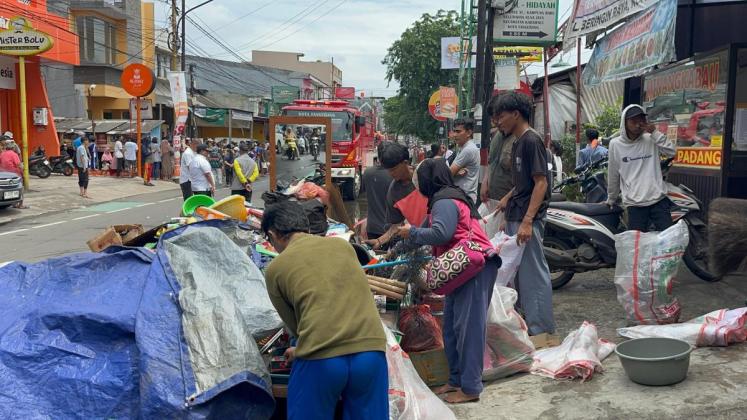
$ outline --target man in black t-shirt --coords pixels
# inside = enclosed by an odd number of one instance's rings
[[[546,150],[541,137],[531,128],[528,122],[532,106],[530,98],[519,92],[510,92],[501,95],[493,111],[498,117],[498,127],[505,136],[512,135],[516,137],[512,150],[512,166],[511,170],[514,187],[499,203],[498,210],[506,213],[506,230],[508,235],[517,235],[517,241],[525,247],[518,273],[515,281],[519,295],[519,300],[524,312],[530,335],[545,333],[554,334],[555,325],[552,307],[552,289],[549,269],[543,253],[542,245],[546,212],[551,194],[550,188],[551,178]]]
[[[366,229],[368,239],[375,240],[384,234],[387,230],[387,212],[386,199],[392,180],[387,170],[379,165],[377,158],[374,158],[374,165],[368,168],[364,171],[362,181],[365,188],[367,201],[367,218]]]

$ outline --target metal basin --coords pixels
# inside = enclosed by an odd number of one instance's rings
[[[618,345],[615,350],[629,378],[633,381],[642,385],[657,386],[671,385],[681,382],[686,378],[692,349],[691,345],[684,341],[670,338],[641,338],[627,341]]]

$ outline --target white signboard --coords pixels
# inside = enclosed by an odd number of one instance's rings
[[[141,98],[140,101],[141,119],[144,120],[149,119],[153,119],[153,110],[151,101],[148,99]],[[136,116],[137,109],[136,108],[136,99],[132,98],[130,100],[130,117],[134,119]]]
[[[493,35],[494,43],[508,45],[551,45],[556,43],[557,31],[558,5],[559,0],[517,0],[513,2],[506,2],[509,6],[505,9],[498,9],[493,23]]]
[[[460,46],[461,41],[460,37],[443,37],[441,40],[441,69],[460,69],[460,55],[466,68],[467,64],[467,58],[471,56],[466,53],[467,45],[466,41],[462,42],[466,45]],[[477,48],[477,38],[476,36],[472,38],[472,52],[476,54]],[[472,54],[470,62],[470,68],[476,68],[476,55]],[[461,50],[465,50],[465,54],[461,54]]]
[[[174,131],[175,135],[183,135],[185,132],[185,126],[189,113],[186,89],[185,76],[185,72],[170,72],[166,75],[169,81],[172,99],[176,116],[175,128]]]
[[[253,117],[252,113],[236,110],[231,110],[231,117],[233,120],[246,121],[253,121]]]
[[[579,36],[610,28],[626,18],[636,13],[646,9],[660,0],[575,0],[573,7],[573,12],[571,16],[563,38],[564,44],[564,48],[574,45],[575,41]]]
[[[16,75],[15,64],[16,60],[12,58],[4,56],[0,56],[0,89],[5,89],[16,90]]]
[[[502,91],[517,90],[520,86],[519,67],[518,60],[514,58],[507,59],[501,59],[495,60],[495,89]]]

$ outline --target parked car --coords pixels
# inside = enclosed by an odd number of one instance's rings
[[[0,171],[0,209],[6,208],[19,202],[23,199],[23,189],[22,178],[17,174],[10,172]]]

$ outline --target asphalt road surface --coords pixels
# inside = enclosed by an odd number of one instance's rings
[[[165,192],[144,194],[110,202],[96,204],[85,208],[48,214],[13,222],[0,226],[0,262],[17,260],[31,262],[75,252],[88,251],[86,242],[110,225],[121,224],[140,224],[149,229],[179,215],[183,199],[179,190]],[[307,155],[296,162],[278,158],[278,179],[302,178],[314,172],[316,162]],[[254,185],[253,204],[261,204],[261,194],[268,190],[269,176],[261,177]],[[222,188],[217,191],[217,199],[225,197],[231,193],[228,188]]]

